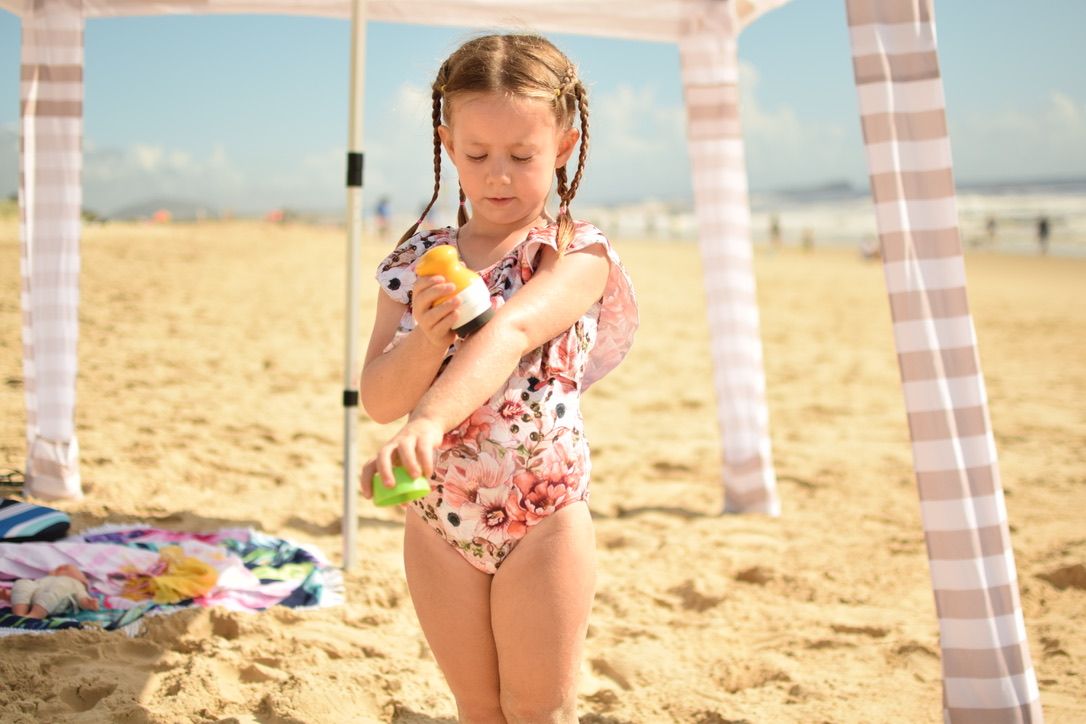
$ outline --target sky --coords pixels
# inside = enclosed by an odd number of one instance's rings
[[[277,16],[162,16],[89,20],[85,32],[84,206],[104,214],[149,198],[183,199],[238,213],[258,213],[274,207],[326,211],[343,209],[348,99],[349,21]],[[1005,0],[943,0],[936,3],[936,22],[956,177],[960,183],[1086,177],[1086,1],[1062,0],[1028,3]],[[741,109],[751,189],[799,188],[843,181],[865,189],[867,181],[843,0],[795,0],[755,21],[740,37]],[[678,53],[676,45],[553,34],[548,36],[576,62],[590,93],[591,142],[588,169],[577,200],[589,205],[646,200],[684,201],[691,198]],[[395,212],[416,211],[433,188],[429,85],[443,58],[478,29],[370,23],[367,34],[366,174],[364,189],[367,208],[387,194]],[[9,196],[18,186],[19,18],[0,10],[0,195]]]

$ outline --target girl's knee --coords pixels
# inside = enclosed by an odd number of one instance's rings
[[[506,724],[506,719],[499,701],[495,699],[484,698],[473,701],[466,701],[462,699],[457,699],[458,720],[465,724]]]
[[[531,692],[527,697],[503,689],[501,697],[501,708],[508,724],[566,724],[577,722],[575,692]]]

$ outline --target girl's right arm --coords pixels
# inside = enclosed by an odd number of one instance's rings
[[[401,342],[388,351],[384,351],[393,338],[407,306],[394,300],[384,293],[379,293],[373,330],[370,337],[360,381],[360,394],[362,405],[371,419],[381,424],[389,423],[411,412],[433,381],[455,336],[450,330],[458,300],[452,299],[430,309],[434,300],[453,291],[455,287],[439,277],[420,277],[414,291],[415,308],[428,310],[416,317],[416,326]]]

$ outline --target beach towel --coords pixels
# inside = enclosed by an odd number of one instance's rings
[[[7,603],[0,599],[0,635],[92,626],[138,634],[143,615],[168,613],[186,606],[222,606],[232,610],[260,611],[275,605],[297,608],[327,607],[344,602],[342,572],[331,566],[320,550],[247,529],[227,529],[205,534],[179,532],[138,525],[110,525],[53,542],[0,544],[0,589],[10,590],[11,583],[17,578],[40,578],[62,563],[74,563],[88,577],[90,591],[99,601],[100,611],[81,611],[65,618],[51,617],[40,622],[12,615]]]

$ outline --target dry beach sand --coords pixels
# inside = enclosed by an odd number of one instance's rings
[[[936,722],[941,720],[937,631],[881,268],[844,249],[756,253],[775,460],[784,510],[781,518],[719,516],[718,446],[696,246],[618,241],[638,288],[644,324],[628,361],[589,393],[584,407],[595,459],[592,506],[597,524],[600,572],[580,695],[581,722]],[[200,531],[242,525],[316,545],[340,560],[344,235],[339,229],[223,222],[172,226],[113,224],[84,229],[77,421],[87,499],[63,504],[79,530],[107,522],[149,521],[162,527]],[[0,720],[7,722],[450,722],[456,710],[414,618],[402,573],[400,513],[360,505],[361,565],[347,577],[349,604],[319,611],[272,610],[250,615],[203,609],[151,619],[140,637],[86,631],[0,639]],[[971,254],[967,272],[1005,486],[1031,649],[1049,722],[1086,722],[1086,570],[1086,317],[1084,260]],[[17,226],[0,221],[0,465],[22,468],[24,449]],[[370,241],[364,254],[363,340],[370,324],[375,289],[368,280],[385,247]],[[391,430],[362,419],[359,444],[366,453]]]

